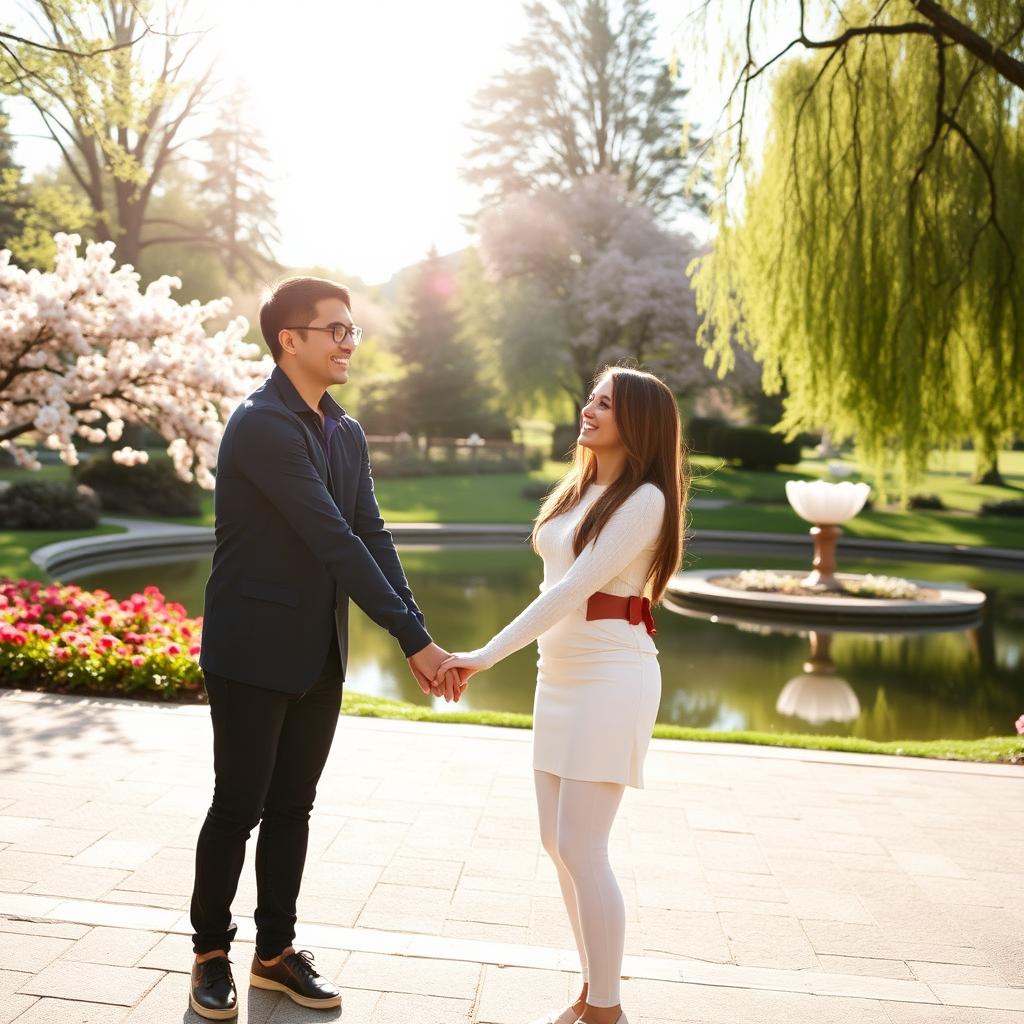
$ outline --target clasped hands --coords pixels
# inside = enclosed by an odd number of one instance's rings
[[[452,655],[436,644],[432,643],[407,659],[411,671],[422,692],[437,697],[444,697],[447,702],[459,701],[467,686],[470,676],[481,669],[471,658],[459,655]]]

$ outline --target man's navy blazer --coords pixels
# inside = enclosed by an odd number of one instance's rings
[[[374,621],[394,635],[407,658],[432,643],[375,499],[366,439],[362,428],[326,392],[319,405],[325,415],[337,418],[326,459],[320,420],[280,367],[230,415],[218,453],[215,493],[216,550],[206,591],[200,664],[204,670],[238,681],[288,693],[304,693],[318,677],[336,635],[344,671],[347,662],[349,597]]]

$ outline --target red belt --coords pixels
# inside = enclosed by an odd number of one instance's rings
[[[599,619],[627,619],[632,626],[643,622],[649,636],[654,636],[656,632],[655,624],[651,609],[651,603],[648,597],[632,596],[628,597],[613,595],[598,591],[589,598],[586,617],[588,621]]]

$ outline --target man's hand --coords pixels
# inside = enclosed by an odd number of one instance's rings
[[[470,677],[477,672],[486,670],[490,666],[481,656],[473,653],[455,653],[440,665],[437,671],[439,676],[445,674],[457,673],[459,681],[455,691],[455,700],[458,701],[467,688]]]
[[[456,669],[439,673],[438,669],[449,657],[448,653],[436,644],[432,643],[407,659],[412,673],[423,693],[435,696],[444,696],[446,701],[458,700],[464,690],[460,674]]]

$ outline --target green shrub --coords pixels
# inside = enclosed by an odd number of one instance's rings
[[[722,419],[715,417],[695,417],[690,418],[685,427],[684,432],[685,439],[688,450],[696,454],[711,454],[710,441],[710,433],[718,427],[727,426]]]
[[[10,530],[23,529],[88,529],[96,526],[99,518],[99,502],[94,492],[86,486],[52,481],[24,481],[14,483],[0,494],[0,529]]]
[[[801,449],[798,440],[787,442],[781,435],[756,427],[739,427],[722,425],[711,429],[709,437],[709,453],[721,458],[739,461],[743,468],[757,470],[773,470],[779,465],[794,465],[800,461]]]
[[[945,510],[946,506],[941,496],[934,494],[916,494],[909,497],[909,508],[916,510]]]
[[[981,515],[992,515],[1016,517],[1024,516],[1024,499],[1012,499],[1000,501],[982,503],[980,510]]]
[[[168,461],[154,461],[132,466],[121,465],[108,458],[94,460],[75,468],[76,479],[92,487],[97,493],[105,511],[165,517],[183,517],[198,516],[201,511],[201,490],[196,484],[183,481]]]
[[[804,431],[797,434],[795,439],[802,449],[807,448],[812,448],[816,449],[823,443],[823,434],[819,431]],[[832,444],[833,449],[839,450],[839,446]],[[764,426],[771,426],[774,424],[767,424]]]
[[[557,461],[565,461],[571,454],[575,446],[580,430],[579,424],[562,424],[555,427],[552,435],[551,458]]]

